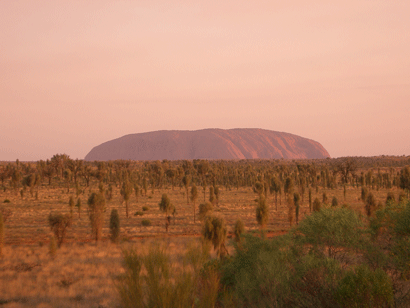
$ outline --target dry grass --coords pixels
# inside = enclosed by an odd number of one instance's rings
[[[112,279],[123,271],[121,249],[133,244],[139,252],[144,252],[152,241],[159,240],[167,245],[169,252],[177,262],[181,262],[181,256],[191,241],[198,241],[201,228],[200,222],[193,223],[193,211],[192,204],[188,205],[184,189],[165,189],[161,191],[156,190],[152,195],[150,190],[147,196],[140,196],[138,203],[133,195],[130,201],[130,218],[125,218],[125,205],[122,201],[118,187],[114,188],[112,200],[107,202],[103,232],[103,241],[97,245],[92,241],[91,230],[86,210],[89,190],[80,197],[82,202],[81,219],[74,210],[72,227],[68,229],[66,241],[58,251],[54,259],[49,253],[48,243],[51,235],[47,220],[50,212],[70,213],[68,203],[70,194],[64,188],[43,186],[39,189],[37,201],[27,192],[23,198],[11,191],[0,192],[1,206],[12,211],[5,225],[5,244],[3,255],[0,259],[0,306],[5,307],[117,307],[119,303]],[[214,209],[225,217],[229,233],[233,234],[235,222],[240,218],[244,222],[246,231],[259,231],[255,215],[256,195],[250,187],[230,190],[220,189],[220,202]],[[272,234],[286,232],[289,228],[287,206],[283,195],[281,205],[275,211],[274,197],[269,195],[267,201],[269,208],[269,220],[266,230]],[[343,200],[343,189],[313,191],[312,198],[318,197],[321,201],[323,192],[326,192],[330,205],[333,195],[337,197],[340,206],[345,203],[364,216],[363,202],[359,200],[361,192],[360,188],[347,187],[347,200]],[[121,229],[121,244],[116,245],[109,243],[109,214],[113,208],[119,209]],[[158,202],[165,191],[178,211],[173,219],[167,235],[165,231],[165,216],[159,209]],[[300,219],[309,214],[308,195],[307,191],[301,204]],[[385,202],[388,190],[372,191],[378,201]],[[143,211],[143,216],[134,216],[134,212],[141,211],[144,206],[150,207],[148,211]],[[142,219],[149,219],[153,225],[148,227],[141,226]],[[203,194],[200,193],[196,205],[203,202]],[[397,199],[400,190],[392,189]],[[9,199],[11,203],[3,203],[3,199]],[[97,191],[96,184],[92,190]]]
[[[131,247],[143,255],[155,241],[165,246],[172,259],[173,264],[177,265],[182,263],[184,253],[188,248],[192,240],[187,238],[169,238],[164,240],[152,239],[144,239],[119,245],[112,244],[107,241],[97,244],[90,243],[80,244],[73,243],[67,244],[58,250],[55,257],[50,256],[47,246],[6,246],[3,257],[0,261],[0,303],[5,307],[115,307],[119,305],[119,300],[113,281],[115,277],[124,272],[122,265],[122,249],[127,249]]]

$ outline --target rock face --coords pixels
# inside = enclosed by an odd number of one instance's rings
[[[121,159],[128,160],[161,160],[221,159],[229,160],[240,159],[276,159],[280,158],[291,159],[303,159],[326,158],[330,156],[320,143],[292,134],[260,129],[204,129],[195,131],[159,131],[127,135],[104,143],[93,148],[85,157],[85,161],[104,161]]]

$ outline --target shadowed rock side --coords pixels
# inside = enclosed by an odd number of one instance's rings
[[[231,129],[227,130],[217,129],[205,129],[196,131],[159,131],[128,135],[104,143],[93,148],[85,157],[85,161],[93,161],[97,160],[104,161],[121,159],[128,160],[161,160],[166,159],[170,160],[197,159],[276,159],[280,158],[291,159],[304,159],[325,158],[330,156],[320,143],[315,141],[291,134],[260,129]]]

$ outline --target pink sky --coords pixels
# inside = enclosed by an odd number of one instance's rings
[[[52,1],[0,1],[0,160],[44,160],[57,153],[66,153],[72,158],[83,158],[94,146],[127,134],[159,130],[193,130],[207,128],[260,128],[287,132],[319,141],[332,156],[410,155],[410,0],[361,0],[329,1],[322,0],[258,1]]]

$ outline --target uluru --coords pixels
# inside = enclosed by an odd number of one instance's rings
[[[85,161],[134,160],[162,160],[222,159],[226,160],[245,159],[317,159],[330,157],[329,153],[319,142],[288,133],[261,129],[239,128],[237,129],[205,129],[193,131],[183,130],[167,130],[130,134],[101,144],[93,148],[85,157]]]

